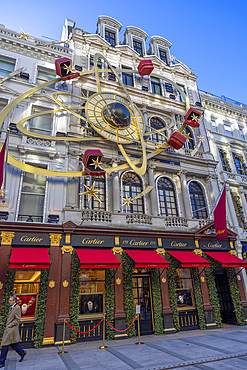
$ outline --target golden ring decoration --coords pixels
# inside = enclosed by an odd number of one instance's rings
[[[116,142],[121,152],[127,163],[115,167],[105,168],[106,173],[109,173],[130,168],[140,175],[142,175],[146,172],[147,160],[156,156],[169,146],[167,143],[160,144],[152,153],[146,154],[144,137],[157,132],[166,138],[162,132],[170,128],[174,125],[171,118],[163,113],[163,116],[169,117],[171,123],[167,126],[159,130],[153,129],[149,132],[145,134],[145,125],[143,117],[140,111],[132,101],[131,98],[118,73],[124,73],[139,74],[138,70],[122,69],[114,69],[102,54],[96,53],[94,57],[94,70],[80,72],[80,77],[95,74],[97,84],[98,92],[87,99],[83,97],[63,92],[57,92],[53,94],[53,99],[61,108],[34,114],[24,118],[17,123],[17,127],[23,134],[42,139],[57,141],[75,142],[108,140]],[[52,114],[67,111],[83,120],[87,121],[101,136],[99,137],[60,137],[44,135],[31,132],[27,130],[23,127],[24,123],[32,118],[47,114]],[[110,102],[119,102],[127,108],[130,114],[131,122],[129,126],[123,129],[111,126],[103,117],[102,111]],[[11,165],[23,171],[46,176],[65,177],[77,177],[88,176],[85,171],[55,171],[38,168],[20,161],[8,154],[7,162]],[[61,81],[61,77],[42,84],[31,89],[20,95],[4,108],[0,113],[0,125],[2,125],[6,117],[11,111],[15,107],[24,100],[35,93]],[[109,74],[109,71],[114,74],[116,79],[124,91],[125,96],[106,91],[101,92],[101,87],[99,73],[105,72]],[[83,106],[68,107],[57,98],[58,95],[72,96],[86,102],[85,110],[87,118],[83,117],[74,111],[84,108]],[[142,157],[131,161],[122,144],[140,142],[142,150]],[[191,107],[188,98],[182,89],[175,83],[171,80],[158,74],[151,73],[151,76],[170,83],[174,88],[180,92],[185,102],[185,112]],[[108,66],[108,69],[99,69],[96,62],[99,58],[104,60]],[[185,127],[184,122],[178,131],[182,133]],[[0,151],[3,144],[0,141]],[[142,164],[138,168],[136,164]]]

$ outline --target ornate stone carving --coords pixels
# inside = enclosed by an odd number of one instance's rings
[[[117,254],[118,254],[122,255],[123,251],[124,250],[120,247],[113,247],[113,249],[112,250],[114,255]]]
[[[166,283],[166,278],[162,277],[164,278],[161,279],[162,283]]]
[[[0,290],[3,288],[3,284],[0,280]]]
[[[74,247],[70,246],[65,245],[67,246],[62,246],[61,248],[62,254],[67,253],[68,253],[72,254],[73,250],[73,248]]]
[[[203,276],[201,276],[201,282],[205,283],[203,282],[205,282],[205,277]]]
[[[165,249],[163,248],[157,248],[156,251],[157,254],[165,256]]]
[[[202,256],[202,252],[203,253],[201,249],[195,249],[193,252],[197,255]]]
[[[11,245],[13,239],[15,235],[15,232],[3,232],[2,230],[1,235],[1,245]]]
[[[69,283],[67,280],[64,280],[62,284],[64,288],[68,287]]]
[[[116,280],[117,285],[121,285],[121,280],[122,279],[118,278]]]
[[[236,250],[232,250],[228,252],[230,253],[230,254],[234,256],[237,256],[237,251]]]
[[[119,237],[117,236],[115,236],[115,245],[119,245]]]
[[[62,234],[56,234],[50,233],[50,241],[51,241],[50,245],[53,246],[60,246],[60,241],[62,238]]]

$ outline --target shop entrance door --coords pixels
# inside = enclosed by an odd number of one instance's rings
[[[133,275],[133,290],[135,302],[135,305],[140,305],[140,327],[141,335],[151,334],[154,332],[153,325],[153,308],[152,295],[150,283],[150,275]],[[137,332],[137,321],[136,323],[136,334]]]
[[[220,270],[216,270],[214,274],[215,278],[216,286],[218,294],[219,300],[222,319],[223,323],[235,325],[237,323],[236,321],[236,317],[234,312],[234,308],[230,292],[230,288],[229,285],[226,271],[222,270],[218,269]]]

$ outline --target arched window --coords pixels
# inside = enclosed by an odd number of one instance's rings
[[[160,215],[163,216],[178,216],[178,211],[175,192],[174,187],[171,181],[165,177],[161,177],[157,182],[158,195],[159,199]]]
[[[123,205],[123,211],[126,213],[145,213],[144,208],[144,200],[142,196],[138,199],[133,200],[133,197],[134,198],[143,191],[142,183],[140,178],[133,172],[127,172],[123,175],[122,179],[122,183]],[[126,199],[131,199],[131,203],[127,204]]]
[[[205,197],[204,192],[202,188],[197,182],[193,181],[189,183],[189,190],[191,205],[193,214],[193,218],[200,219],[207,219],[208,215],[208,214]]]
[[[151,132],[152,130],[152,128],[156,130],[159,130],[165,127],[166,127],[166,125],[164,121],[156,117],[152,117],[150,120]],[[166,138],[162,135],[156,132],[155,131],[152,135],[151,133],[151,140],[158,143],[164,143],[166,142]],[[167,136],[165,130],[163,130],[162,133],[163,134]]]
[[[188,137],[190,138],[186,140],[185,145],[186,148],[189,149],[193,150],[195,147],[194,137],[191,129],[186,126],[184,130],[186,134],[187,134],[191,135]]]
[[[80,208],[84,209],[101,210],[106,210],[106,181],[104,176],[95,177],[89,176],[91,177],[85,177],[81,179],[80,183]],[[81,194],[82,193],[87,191],[87,188],[83,185],[87,185],[90,189],[95,181],[94,188],[95,190],[99,190],[96,194],[98,198],[99,198],[101,202],[100,202],[96,199],[92,196],[89,202],[89,198],[88,194]]]

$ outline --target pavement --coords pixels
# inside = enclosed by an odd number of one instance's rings
[[[141,336],[141,341],[144,345],[134,345],[138,341],[138,337],[111,341],[106,341],[107,349],[98,349],[102,345],[102,341],[81,342],[71,345],[66,345],[65,349],[69,353],[62,354],[58,354],[61,346],[44,347],[40,349],[27,349],[27,355],[23,361],[19,363],[19,357],[14,351],[10,351],[6,362],[5,369],[14,370],[78,370],[82,369],[87,370],[102,370],[107,369],[116,370],[141,369],[150,370],[177,369],[194,370],[202,369],[206,370],[221,369],[247,370],[247,326],[242,327],[234,326],[226,326],[220,329],[208,330],[204,331],[200,330],[181,332],[174,334],[157,336],[155,335]]]

